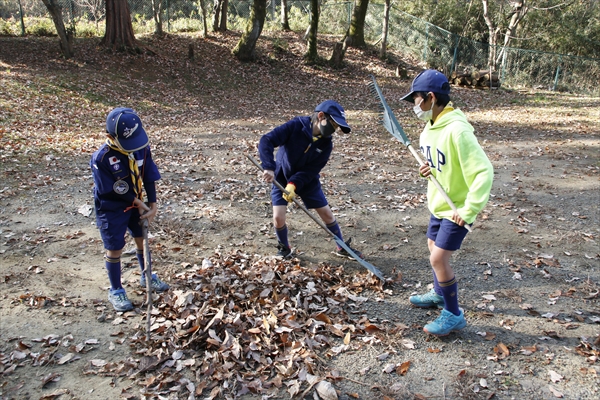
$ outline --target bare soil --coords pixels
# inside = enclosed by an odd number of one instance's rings
[[[394,76],[397,65],[409,68],[411,78],[422,67],[394,53],[386,63],[376,58],[377,50],[349,50],[344,70],[301,63],[305,47],[299,34],[265,34],[258,46],[256,63],[240,64],[229,54],[239,36],[143,38],[141,42],[148,51],[138,55],[108,53],[96,46],[97,39],[77,40],[74,60],[61,59],[55,38],[0,38],[0,399],[232,398],[449,399],[598,399],[600,384],[600,250],[599,245],[600,99],[571,94],[500,88],[495,92],[453,87],[453,103],[466,113],[496,170],[491,199],[453,260],[468,327],[443,339],[427,336],[421,328],[440,311],[410,308],[408,296],[426,290],[431,278],[425,234],[429,215],[425,203],[425,181],[418,177],[416,160],[379,124],[378,105],[366,86],[373,73],[397,117],[416,144],[421,127],[410,107],[399,100],[411,84]],[[160,211],[151,229],[153,268],[172,288],[154,300],[151,339],[146,341],[146,292],[138,286],[139,270],[134,255],[124,256],[123,282],[136,310],[115,314],[107,300],[108,281],[103,264],[103,246],[93,220],[89,156],[103,141],[105,115],[115,106],[129,106],[141,113],[163,179],[158,184]],[[268,190],[245,155],[255,155],[259,136],[294,116],[308,114],[317,103],[331,97],[345,106],[353,134],[336,136],[332,158],[321,180],[344,234],[388,279],[381,283],[355,261],[335,257],[333,241],[302,210],[290,205],[288,224],[296,255],[292,261],[277,261]],[[334,39],[322,37],[318,52],[330,55]],[[195,47],[194,60],[187,58],[190,43]]]

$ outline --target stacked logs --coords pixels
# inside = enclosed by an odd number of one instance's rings
[[[492,73],[488,70],[483,70],[481,71],[466,72],[464,73],[452,72],[449,78],[450,83],[455,85],[464,86],[481,89],[496,89],[500,87],[500,81],[497,73]]]

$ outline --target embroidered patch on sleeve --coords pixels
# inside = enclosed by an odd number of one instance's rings
[[[123,180],[118,180],[120,181],[116,181],[113,186],[113,190],[118,194],[122,195],[128,192],[129,191],[129,187],[128,183]]]

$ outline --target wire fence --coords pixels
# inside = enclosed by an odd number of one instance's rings
[[[439,69],[448,75],[458,71],[488,70],[492,64],[502,85],[508,87],[527,87],[551,90],[570,91],[583,94],[600,95],[600,59],[499,46],[494,46],[457,35],[392,7],[388,32],[388,46],[426,63],[431,68]],[[201,0],[162,0],[163,27],[167,32],[200,31],[204,25]],[[343,35],[350,24],[354,2],[326,2],[322,4],[319,20],[319,34]],[[57,0],[63,6],[63,17],[67,26],[82,20],[98,24],[103,22],[105,10],[104,0]],[[40,0],[5,0],[0,5],[0,17],[17,19],[20,15],[19,3],[25,17],[48,17],[46,9]],[[253,0],[229,0],[227,16],[228,29],[239,30],[244,28],[251,11]],[[383,5],[370,3],[365,22],[365,41],[375,43],[381,39],[383,22]],[[310,0],[294,0],[287,2],[289,20],[292,30],[305,30],[310,22]],[[151,0],[128,0],[134,25],[153,26],[153,5]],[[280,23],[281,0],[269,0],[267,7],[266,24]],[[204,0],[206,11],[207,26],[211,29],[213,24],[214,10],[212,1]]]

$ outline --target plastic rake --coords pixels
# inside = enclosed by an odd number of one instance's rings
[[[413,147],[410,141],[386,101],[380,88],[377,84],[375,77],[371,74],[370,76],[372,80],[368,85],[371,92],[374,96],[380,102],[379,106],[382,117],[382,124],[391,134],[406,146],[421,166],[425,165],[425,164],[421,157]],[[447,194],[439,182],[433,175],[429,175],[428,177],[434,184],[454,212],[458,213],[457,208]],[[464,226],[469,232],[473,232],[470,225],[465,224]]]
[[[385,282],[385,278],[381,271],[371,264],[361,258],[342,240],[329,230],[325,224],[314,216],[306,207],[295,198],[292,201],[300,208],[335,240],[337,244],[341,247],[357,261],[363,266],[376,276],[383,282]],[[247,157],[258,169],[263,170],[262,166],[255,158],[248,154]],[[284,187],[275,180],[273,183],[282,191],[287,194]]]

